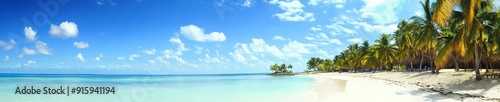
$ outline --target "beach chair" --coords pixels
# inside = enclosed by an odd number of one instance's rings
[[[485,78],[494,78],[496,76],[495,73],[489,72],[485,72],[482,76]]]

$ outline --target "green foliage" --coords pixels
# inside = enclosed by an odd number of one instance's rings
[[[289,74],[293,74],[292,68],[294,67],[290,64],[288,66],[285,64],[277,65],[279,64],[275,64],[270,66],[270,70],[274,73],[282,73]],[[288,68],[289,70],[286,69]]]
[[[324,59],[313,57],[307,62],[308,70],[311,71],[332,71],[334,68],[334,64],[332,59]]]

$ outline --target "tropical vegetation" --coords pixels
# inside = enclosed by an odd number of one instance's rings
[[[475,79],[482,80],[480,69],[485,68],[487,73],[493,66],[498,66],[500,58],[500,51],[499,47],[500,43],[500,10],[495,8],[491,0],[438,0],[434,4],[427,0],[420,3],[424,13],[422,16],[414,16],[408,19],[404,19],[399,22],[397,30],[391,34],[382,34],[377,38],[372,46],[366,41],[359,43],[348,45],[346,49],[332,59],[323,59],[315,57],[311,58],[307,63],[308,69],[312,71],[335,71],[348,70],[354,72],[364,71],[389,70],[403,70],[416,71],[420,72],[426,70],[425,67],[429,67],[429,70],[433,73],[438,74],[440,69],[447,68],[454,68],[456,72],[461,68],[473,68],[476,74]]]
[[[293,74],[292,68],[294,67],[290,64],[288,66],[285,64],[277,65],[279,64],[273,64],[275,65],[271,65],[270,68],[270,69],[273,73],[274,74]]]

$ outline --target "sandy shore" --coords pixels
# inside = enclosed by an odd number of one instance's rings
[[[436,75],[429,72],[424,72],[420,73],[416,72],[388,72],[366,73],[324,73],[311,75],[307,75],[314,78],[317,80],[307,95],[312,96],[307,100],[313,100],[316,102],[327,102],[338,101],[342,102],[346,101],[353,102],[379,101],[392,102],[472,102],[482,101],[489,102],[500,102],[494,99],[500,99],[500,79],[485,79],[481,81],[474,81],[474,72],[455,72],[452,70],[442,70],[440,74]]]

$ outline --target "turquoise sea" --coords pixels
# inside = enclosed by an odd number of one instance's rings
[[[65,75],[43,74],[0,74],[0,100],[6,102],[44,102],[48,101],[85,102],[280,102],[297,101],[299,97],[309,90],[315,79],[305,76],[269,76],[262,74],[221,74],[199,75]],[[106,94],[79,94],[71,93],[71,89],[76,87],[114,87],[115,94],[110,93]],[[17,87],[24,88],[25,85],[29,90],[32,86],[36,89],[41,89],[41,94],[15,94]],[[65,94],[43,94],[43,87],[61,88],[65,89]]]

